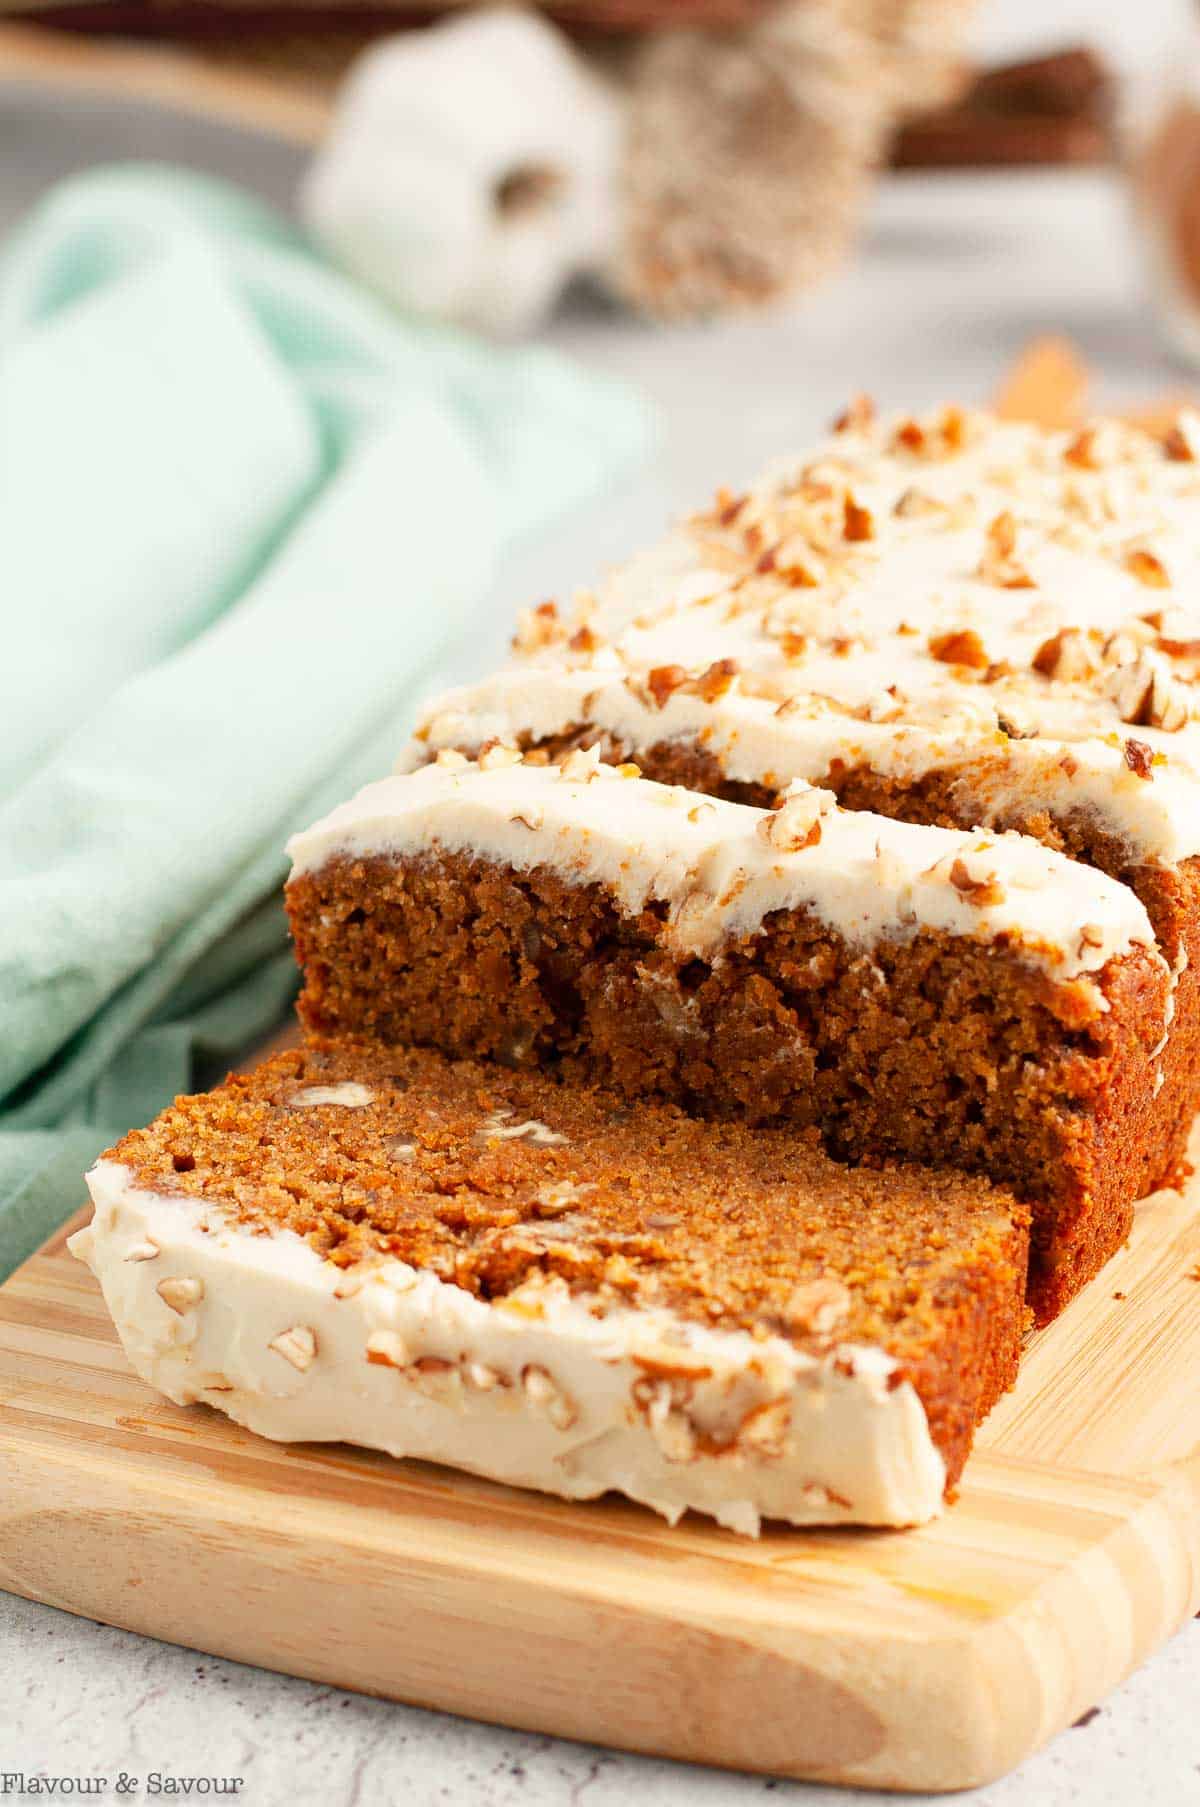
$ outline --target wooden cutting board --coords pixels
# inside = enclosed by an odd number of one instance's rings
[[[1200,1187],[1160,1194],[1139,1207],[1131,1244],[1027,1353],[1020,1383],[987,1424],[957,1504],[930,1528],[908,1532],[771,1530],[755,1544],[691,1519],[672,1531],[645,1510],[615,1500],[573,1505],[344,1447],[272,1445],[202,1406],[178,1408],[159,1398],[127,1368],[93,1278],[64,1249],[70,1224],[0,1290],[0,1585],[16,1593],[165,1640],[347,1687],[502,1723],[672,1757],[794,1776],[911,1789],[951,1789],[997,1777],[1094,1704],[1200,1606]]]

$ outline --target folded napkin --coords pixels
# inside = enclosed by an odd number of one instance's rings
[[[81,1170],[116,1135],[149,1115],[278,1021],[294,986],[279,897],[285,836],[392,761],[406,712],[447,643],[463,632],[509,540],[594,491],[648,445],[649,416],[634,397],[539,350],[499,352],[390,314],[323,265],[279,218],[243,196],[175,169],[99,171],[52,194],[0,256],[0,923],[0,1278],[79,1203]]]

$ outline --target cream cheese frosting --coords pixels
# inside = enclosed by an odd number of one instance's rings
[[[94,1219],[69,1245],[97,1276],[126,1354],[139,1375],[180,1405],[201,1400],[262,1435],[279,1440],[339,1440],[459,1467],[491,1478],[581,1500],[615,1489],[675,1521],[688,1508],[709,1514],[731,1530],[754,1536],[763,1517],[803,1524],[849,1523],[903,1525],[924,1522],[940,1511],[946,1472],[918,1395],[883,1348],[836,1343],[822,1356],[802,1351],[784,1337],[708,1328],[661,1309],[600,1308],[553,1280],[493,1304],[398,1260],[374,1258],[348,1270],[328,1262],[292,1230],[253,1233],[213,1201],[140,1188],[125,1165],[104,1159],[88,1175]]]
[[[1069,435],[947,410],[927,421],[878,421],[862,410],[844,431],[686,524],[561,616],[549,605],[523,619],[514,663],[481,684],[444,695],[417,728],[423,745],[473,751],[491,740],[547,739],[583,726],[600,729],[635,752],[662,741],[691,741],[714,755],[728,779],[784,787],[792,778],[821,779],[836,760],[906,780],[931,771],[956,770],[984,821],[1018,804],[1093,815],[1144,858],[1173,863],[1200,851],[1200,463],[1200,419],[1184,416],[1167,445],[1108,421]]]
[[[594,752],[573,754],[560,768],[533,765],[497,747],[475,764],[450,751],[414,772],[374,782],[289,843],[294,878],[340,857],[418,858],[441,851],[470,853],[522,872],[546,865],[571,885],[598,883],[610,888],[624,914],[635,915],[650,901],[669,905],[665,937],[683,957],[715,955],[727,939],[756,931],[773,910],[808,908],[855,946],[868,946],[883,936],[909,937],[925,928],[1004,945],[1063,981],[1097,972],[1113,957],[1156,945],[1145,907],[1127,887],[1022,835],[945,830],[839,809],[830,792],[800,784],[777,811],[765,811],[641,779],[633,767],[608,767]]]

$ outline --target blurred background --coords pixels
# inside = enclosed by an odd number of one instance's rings
[[[1175,304],[1148,203],[1135,208],[1135,173],[1200,66],[1200,10],[1182,0],[802,0],[562,0],[543,11],[446,17],[396,1],[98,0],[16,13],[0,29],[0,225],[7,225],[66,173],[123,158],[164,160],[227,177],[305,221],[331,257],[402,310],[417,307],[502,337],[528,337],[638,387],[660,410],[661,453],[506,557],[464,663],[476,669],[501,651],[512,606],[583,581],[721,481],[733,481],[816,427],[859,388],[895,405],[987,398],[1028,339],[1048,330],[1068,335],[1093,371],[1099,400],[1134,404],[1186,383]]]

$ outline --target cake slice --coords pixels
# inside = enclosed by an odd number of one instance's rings
[[[612,763],[634,758],[649,777],[768,805],[797,777],[841,792],[856,806],[896,813],[950,813],[960,827],[1050,817],[1074,852],[1093,833],[1121,844],[1134,859],[1176,862],[1200,854],[1200,416],[1185,416],[1165,444],[1109,421],[1070,435],[948,410],[926,420],[879,421],[867,410],[806,455],[706,510],[561,613],[552,602],[523,617],[509,667],[431,704],[417,730],[418,752],[450,746],[473,755],[492,739],[554,756],[584,741],[598,743]]]
[[[929,1519],[959,1476],[977,1421],[1014,1378],[1024,1314],[1027,1214],[987,1183],[946,1173],[849,1171],[828,1161],[812,1137],[695,1120],[667,1104],[629,1108],[618,1096],[536,1074],[447,1061],[430,1052],[312,1043],[202,1096],[180,1099],[148,1128],[126,1136],[87,1176],[96,1212],[70,1246],[97,1274],[129,1360],[145,1379],[179,1403],[204,1401],[270,1438],[350,1441],[578,1499],[617,1490],[673,1519],[691,1507],[751,1535],[764,1517],[807,1523],[911,1524]]]
[[[1142,905],[1128,888],[1023,836],[957,832],[840,810],[828,793],[803,787],[772,813],[651,782],[578,752],[558,768],[529,765],[498,747],[474,765],[452,752],[413,774],[372,785],[290,844],[294,865],[286,896],[305,981],[300,1010],[310,1030],[417,1044],[598,1079],[627,1097],[664,1096],[706,1115],[816,1127],[835,1156],[861,1161],[899,1158],[986,1173],[1034,1205],[1031,1299],[1040,1318],[1050,1318],[1126,1237],[1133,1200],[1152,1187],[1164,1160],[1158,1102],[1169,1045],[1173,981]]]
[[[955,409],[885,420],[860,403],[830,437],[735,495],[729,492],[567,610],[548,604],[524,617],[509,667],[432,705],[418,729],[416,759],[450,746],[473,755],[495,738],[546,759],[594,744],[612,764],[634,759],[651,778],[770,807],[796,778],[832,789],[846,806],[931,824],[1023,831],[1128,883],[1143,901],[1178,981],[1173,1043],[1158,1109],[1163,1145],[1175,1159],[1157,1177],[1175,1179],[1200,1090],[1200,416],[1185,413],[1163,441],[1112,421],[1058,434]]]

